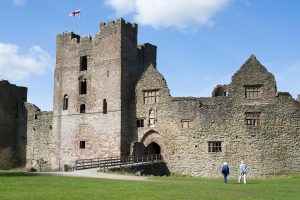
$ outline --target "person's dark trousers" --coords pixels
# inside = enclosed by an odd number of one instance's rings
[[[224,175],[224,183],[227,183],[227,175]]]

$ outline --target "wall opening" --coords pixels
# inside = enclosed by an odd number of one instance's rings
[[[79,91],[80,95],[88,93],[87,92],[87,84],[86,80],[82,81],[81,81],[79,85]]]
[[[87,56],[84,56],[80,57],[80,71],[84,71],[87,70]]]
[[[262,92],[262,85],[246,85],[244,86],[245,92],[245,98],[247,99],[254,100],[252,99],[257,99],[261,98]]]
[[[103,101],[103,114],[107,114],[107,102],[105,98]]]
[[[161,154],[161,149],[159,145],[157,143],[153,142],[149,144],[146,148],[146,152],[144,152],[148,155],[159,154]]]
[[[85,149],[86,145],[85,141],[80,141],[80,145],[79,143],[80,149]]]
[[[137,127],[144,127],[144,119],[142,118],[138,119],[137,118],[136,124],[137,122]]]
[[[86,111],[86,109],[85,104],[81,104],[80,107],[80,113],[85,113]]]
[[[152,104],[159,103],[160,99],[159,98],[159,90],[145,90],[147,91],[143,91],[144,99],[144,104]]]
[[[212,153],[213,152],[222,152],[222,142],[220,141],[209,141],[208,144],[208,152]]]
[[[69,95],[65,94],[63,100],[63,110],[67,110],[68,108],[68,96]]]

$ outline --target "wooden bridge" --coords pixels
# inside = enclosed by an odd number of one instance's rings
[[[112,157],[104,158],[84,159],[76,160],[75,170],[76,169],[77,170],[93,168],[98,168],[101,170],[121,168],[125,166],[131,166],[143,164],[151,164],[161,162],[163,162],[162,156],[159,154],[155,154],[151,155],[146,155],[138,156],[134,155],[128,156]]]

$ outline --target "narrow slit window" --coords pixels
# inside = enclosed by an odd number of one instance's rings
[[[103,101],[103,114],[107,114],[107,102],[105,98]]]
[[[87,56],[84,56],[80,57],[80,71],[86,71],[87,69]]]
[[[80,107],[80,113],[86,113],[86,109],[85,104],[81,104]]]
[[[80,95],[88,93],[87,92],[87,83],[84,79],[84,81],[82,81],[80,82],[79,91],[80,89],[79,93],[80,91]]]

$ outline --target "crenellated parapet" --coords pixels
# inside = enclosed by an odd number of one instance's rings
[[[105,35],[110,34],[115,31],[117,30],[121,31],[121,29],[123,33],[125,33],[133,35],[137,35],[138,27],[138,25],[134,23],[133,24],[125,21],[124,19],[120,18],[115,21],[111,21],[107,23],[102,22],[99,26],[100,28],[100,34]]]

